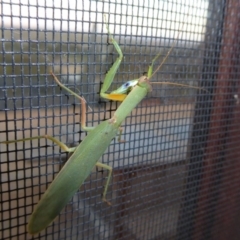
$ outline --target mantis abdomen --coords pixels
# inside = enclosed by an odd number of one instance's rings
[[[103,154],[109,145],[113,138],[117,135],[118,129],[115,125],[111,123],[108,120],[103,122],[94,128],[81,143],[76,149],[65,165],[50,185],[36,206],[28,224],[28,229],[29,233],[34,234],[39,232],[46,227],[56,218],[59,213],[70,200],[85,180],[90,174],[93,168],[98,160]]]

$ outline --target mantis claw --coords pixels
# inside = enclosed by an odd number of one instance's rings
[[[107,203],[108,206],[112,206],[111,202],[107,201],[107,199],[105,197],[103,198],[102,199],[103,202]]]

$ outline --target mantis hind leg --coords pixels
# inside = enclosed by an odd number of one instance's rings
[[[104,190],[102,196],[102,200],[108,204],[108,205],[112,205],[111,204],[108,200],[107,202],[106,196],[108,188],[112,175],[112,167],[108,165],[98,162],[97,161],[96,166],[104,168],[107,170],[108,170],[108,174],[106,183],[104,187]]]
[[[44,138],[49,140],[53,142],[58,145],[61,149],[67,152],[74,152],[76,148],[74,147],[70,148],[65,145],[64,143],[53,137],[48,135],[42,135],[44,136],[39,136],[35,137],[27,138],[15,140],[7,141],[0,142],[1,143],[5,144],[9,144],[18,142],[22,142],[31,140],[40,139]]]

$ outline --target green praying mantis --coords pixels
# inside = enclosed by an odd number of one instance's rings
[[[86,104],[85,99],[74,92],[62,84],[52,71],[51,74],[56,83],[63,89],[80,100],[81,104],[81,127],[89,133],[77,147],[69,148],[57,139],[51,136],[46,135],[10,141],[0,142],[6,144],[43,138],[53,141],[56,144],[65,152],[73,153],[64,166],[52,182],[35,207],[28,223],[27,229],[30,234],[37,234],[47,227],[59,214],[64,207],[78,190],[85,180],[90,174],[95,165],[104,168],[108,170],[108,174],[102,197],[103,201],[111,205],[106,199],[106,195],[112,172],[111,167],[98,161],[112,141],[117,136],[121,142],[121,124],[132,111],[152,89],[150,80],[162,66],[173,49],[174,45],[170,49],[162,62],[153,73],[153,67],[160,54],[153,59],[148,69],[147,76],[143,76],[137,79],[126,82],[121,87],[114,91],[107,93],[122,60],[123,56],[121,49],[117,42],[110,33],[108,25],[106,24],[107,31],[112,44],[119,55],[113,65],[107,73],[104,80],[100,93],[101,97],[122,102],[111,118],[102,122],[97,127],[86,127]],[[159,84],[169,84],[193,88],[201,89],[203,88],[189,86],[184,84],[180,84],[164,82],[159,82]]]

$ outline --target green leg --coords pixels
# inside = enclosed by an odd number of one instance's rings
[[[0,143],[7,144],[19,142],[30,141],[28,140],[40,139],[44,138],[50,140],[56,144],[63,150],[67,152],[74,152],[76,148],[75,147],[69,148],[63,143],[57,139],[51,136],[45,135],[41,136],[39,136],[35,137],[22,139],[16,140],[6,141],[0,142]]]
[[[50,72],[54,79],[61,88],[62,88],[80,100],[82,106],[81,117],[81,125],[82,129],[84,129],[86,131],[90,131],[94,129],[94,127],[87,127],[86,124],[86,103],[85,99],[74,92],[62,84],[55,75],[54,73]]]
[[[113,37],[109,30],[108,26],[106,23],[106,27],[111,41],[114,46],[115,50],[118,52],[119,56],[116,60],[113,65],[107,73],[104,79],[104,81],[101,89],[100,92],[101,97],[108,99],[116,100],[119,101],[123,101],[123,99],[127,96],[124,94],[112,94],[114,95],[108,94],[106,93],[111,85],[115,76],[116,73],[121,63],[123,56],[122,52],[120,47],[116,41]]]
[[[153,67],[155,62],[159,57],[161,54],[160,52],[158,55],[156,55],[154,59],[153,59],[151,64],[148,69],[147,77],[150,78],[152,75],[153,71]]]
[[[102,196],[102,200],[108,204],[108,205],[112,205],[111,204],[110,202],[106,200],[106,196],[109,184],[111,179],[112,173],[112,167],[111,167],[108,165],[98,162],[97,161],[96,166],[104,168],[108,170],[108,175],[106,183],[104,187],[104,191]]]

